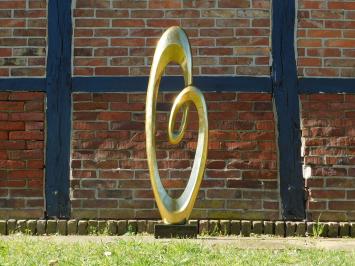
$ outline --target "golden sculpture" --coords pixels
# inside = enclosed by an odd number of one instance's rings
[[[156,202],[164,223],[169,224],[179,224],[184,223],[188,220],[195,202],[203,177],[207,157],[208,141],[208,128],[207,109],[204,97],[200,90],[192,85],[192,61],[191,50],[188,39],[184,31],[179,27],[170,27],[162,36],[157,45],[153,59],[147,91],[145,124],[147,157],[152,187]],[[156,124],[156,108],[158,92],[161,78],[165,68],[172,61],[178,63],[182,69],[184,77],[185,87],[178,95],[173,104],[169,119],[168,130],[169,142],[173,144],[178,144],[183,138],[187,123],[187,118],[190,104],[193,103],[197,109],[199,120],[198,141],[192,170],[186,188],[180,197],[175,199],[169,196],[164,188],[160,178],[157,164],[155,144]],[[174,126],[177,114],[181,108],[183,111],[183,118],[179,130],[174,133]]]

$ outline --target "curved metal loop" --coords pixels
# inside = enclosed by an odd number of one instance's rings
[[[178,144],[183,139],[187,124],[188,118],[189,106],[189,102],[187,102],[178,109],[172,109],[171,113],[170,114],[168,128],[168,134],[169,142],[172,144]],[[182,120],[179,128],[177,132],[174,131],[174,126],[176,122],[176,117],[180,109],[182,109],[183,114],[182,116]]]
[[[201,184],[204,172],[207,157],[208,137],[208,130],[207,107],[203,95],[200,90],[192,85],[192,64],[191,51],[187,36],[181,28],[177,27],[170,27],[162,36],[158,43],[154,56],[147,90],[146,109],[146,143],[147,157],[152,187],[159,211],[164,222],[173,224],[184,223],[189,218]],[[181,66],[183,72],[185,83],[185,88],[178,95],[174,102],[170,115],[168,128],[169,142],[173,144],[178,144],[183,137],[187,124],[187,119],[190,103],[194,104],[197,110],[199,119],[199,125],[197,147],[190,177],[186,187],[184,191],[180,197],[176,199],[169,196],[163,186],[160,178],[157,164],[155,144],[155,138],[156,128],[155,124],[156,118],[156,107],[160,81],[165,68],[172,60]],[[177,114],[181,109],[183,112],[183,118],[179,130],[174,133],[174,126]]]

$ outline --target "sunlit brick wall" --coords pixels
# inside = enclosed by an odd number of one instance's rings
[[[145,93],[78,93],[73,95],[73,135],[71,193],[72,213],[73,217],[92,218],[159,218],[152,192],[146,158],[144,126]],[[201,190],[192,215],[193,218],[205,218],[254,219],[275,220],[279,218],[279,190],[277,170],[275,124],[270,94],[256,93],[221,93],[205,93],[209,111],[209,147],[207,167]],[[189,127],[182,142],[176,146],[168,144],[167,135],[168,116],[175,93],[162,93],[159,98],[157,121],[158,132],[156,137],[158,162],[164,185],[174,197],[178,196],[184,188],[190,173],[196,145],[198,121],[196,111],[190,114]]]
[[[146,0],[142,1],[129,1],[103,0],[99,1],[77,0],[74,12],[74,75],[79,76],[135,76],[148,75],[155,47],[164,30],[171,26],[182,26],[186,31],[190,39],[194,61],[194,74],[199,75],[247,75],[270,76],[270,0],[264,0],[222,0],[188,1],[177,0],[167,1]],[[181,74],[177,67],[169,67],[166,72],[170,74]]]
[[[306,0],[298,0],[298,10],[297,14],[298,20],[297,43],[298,51],[298,76],[327,77],[355,77],[355,1],[343,0],[345,1],[327,0],[312,1]]]
[[[0,218],[39,218],[44,216],[44,129],[44,94],[33,92],[0,92]]]
[[[47,5],[46,0],[0,0],[0,77],[11,77],[30,76],[32,77],[45,76],[46,55],[47,17]]]
[[[306,185],[310,192],[308,207],[307,211],[310,220],[317,220],[320,216],[320,220],[341,221],[355,220],[355,95],[345,94],[311,94],[301,96],[302,108],[302,127],[304,158]]]

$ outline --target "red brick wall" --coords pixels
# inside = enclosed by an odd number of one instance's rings
[[[0,92],[0,218],[36,218],[43,217],[44,211],[44,195],[43,191],[44,167],[44,93],[22,92]]]
[[[320,215],[322,220],[339,221],[355,220],[355,95],[343,94],[312,94],[301,96],[302,108],[302,125],[305,171],[306,185],[309,187],[310,195],[308,211],[310,219],[317,220]]]
[[[46,0],[2,0],[0,3],[0,77],[35,76],[45,76],[46,55],[47,7]]]
[[[75,93],[73,97],[73,134],[71,191],[72,213],[73,217],[99,218],[159,218],[152,193],[146,159],[144,124],[145,93]],[[253,93],[224,93],[205,93],[208,109],[210,135],[208,160],[206,172],[200,193],[192,215],[193,218],[218,218],[279,219],[279,189],[278,184],[274,118],[271,98],[271,94]],[[160,96],[158,121],[157,147],[160,171],[165,187],[176,197],[184,188],[190,172],[196,144],[197,117],[195,112],[191,113],[189,128],[182,143],[175,147],[167,143],[167,121],[174,93],[164,93]]]
[[[73,7],[73,76],[148,76],[156,42],[166,27],[179,24],[186,30],[191,42],[195,76],[211,75],[222,76],[248,75],[253,76],[270,76],[270,0],[225,0],[167,1],[151,0],[129,1],[107,0],[75,0]],[[159,218],[151,190],[145,155],[144,118],[145,93],[126,93],[77,93],[73,95],[73,112],[71,194],[73,216],[83,218]],[[280,207],[274,114],[270,94],[221,92],[205,94],[208,102],[210,130],[210,143],[207,168],[201,191],[192,216],[196,218],[279,219]],[[309,220],[316,220],[321,213],[323,220],[355,220],[354,95],[336,94],[301,95],[302,111],[303,154],[306,181],[310,194],[307,212]],[[44,213],[44,93],[0,92],[0,217],[42,217]],[[297,59],[299,77],[355,77],[355,1],[317,0],[298,0]],[[0,78],[23,77],[45,77],[47,26],[47,0],[2,0],[0,4]],[[168,116],[175,93],[160,94],[158,147],[159,165],[164,184],[173,196],[177,196],[184,187],[190,172],[196,141],[196,112],[191,112],[191,123],[183,142],[177,147],[167,144],[166,132]],[[172,65],[166,69],[166,75],[181,75],[179,68]]]
[[[319,1],[298,0],[298,30],[297,34],[298,60],[298,72],[299,76],[342,77],[355,77],[355,1],[317,0]]]
[[[132,76],[149,75],[149,68],[157,41],[165,29],[170,26],[180,25],[187,31],[192,47],[194,62],[194,73],[198,75],[270,75],[269,63],[270,59],[270,0],[264,0],[226,0],[184,1],[180,0],[158,1],[154,0],[130,1],[103,0],[99,1],[77,0],[74,12],[74,75],[81,76],[100,76],[109,75]],[[169,67],[166,74],[180,74],[180,70],[176,67]]]

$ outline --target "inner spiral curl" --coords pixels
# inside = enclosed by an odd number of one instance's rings
[[[181,143],[180,142],[184,136],[184,135],[187,125],[189,108],[190,102],[176,102],[176,101],[181,98],[177,97],[171,110],[169,118],[168,131],[169,143],[177,145],[175,144]],[[177,116],[180,110],[181,109],[183,113],[182,118],[179,129],[176,131],[174,131],[174,124],[175,126]]]

